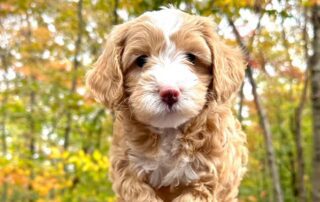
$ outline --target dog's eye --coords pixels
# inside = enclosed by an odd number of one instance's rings
[[[137,65],[138,66],[142,68],[145,64],[147,61],[147,56],[146,55],[142,55],[138,57],[135,62]]]
[[[194,64],[196,59],[196,56],[194,54],[190,53],[186,53],[186,59],[190,62]]]

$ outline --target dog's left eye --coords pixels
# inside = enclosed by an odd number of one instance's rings
[[[186,59],[193,64],[195,64],[196,56],[194,54],[190,53],[186,53]]]
[[[147,56],[146,55],[142,55],[138,57],[135,62],[137,65],[138,66],[142,68],[145,64],[147,61]]]

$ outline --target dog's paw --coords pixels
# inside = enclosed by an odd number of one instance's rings
[[[116,201],[117,202],[162,202],[164,201],[159,198],[155,197],[154,198],[144,199],[139,199],[125,200],[121,198],[117,198]]]
[[[173,202],[209,202],[209,200],[205,197],[202,195],[194,195],[190,193],[187,193],[183,194],[174,199]]]

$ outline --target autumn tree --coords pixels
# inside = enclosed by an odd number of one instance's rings
[[[312,15],[311,19],[312,19],[314,38],[312,43],[313,53],[309,60],[309,66],[311,73],[312,100],[313,122],[314,155],[313,160],[313,189],[312,193],[314,202],[320,202],[320,4],[315,2],[312,8]]]

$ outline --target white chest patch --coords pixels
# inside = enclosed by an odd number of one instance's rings
[[[160,135],[160,146],[159,151],[156,158],[152,159],[146,157],[142,154],[138,155],[129,155],[130,160],[139,173],[146,173],[149,177],[148,179],[151,186],[158,188],[171,185],[176,186],[180,184],[185,185],[195,180],[199,179],[199,177],[193,168],[192,168],[190,159],[185,155],[180,154],[179,149],[181,143],[179,141],[177,132],[173,130]]]

